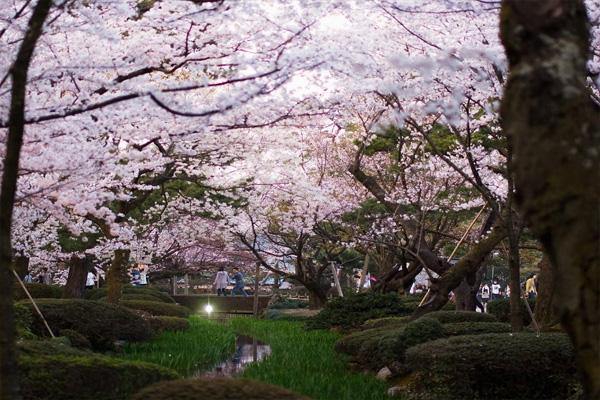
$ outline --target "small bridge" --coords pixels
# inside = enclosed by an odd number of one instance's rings
[[[251,295],[247,297],[241,296],[219,296],[206,294],[204,295],[174,295],[173,298],[178,303],[188,307],[198,314],[207,314],[205,307],[210,304],[212,308],[212,314],[218,315],[227,314],[253,314],[255,297]],[[257,311],[259,315],[266,309],[271,296],[259,295],[257,298]]]

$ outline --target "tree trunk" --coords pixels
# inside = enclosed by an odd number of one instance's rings
[[[460,285],[464,278],[470,274],[476,274],[480,267],[482,262],[495,247],[505,238],[507,233],[505,225],[497,225],[492,230],[487,237],[481,240],[478,244],[471,248],[467,254],[462,257],[458,262],[438,279],[432,282],[430,295],[425,303],[414,312],[413,318],[417,318],[429,312],[441,309],[447,303],[450,292]]]
[[[92,258],[88,256],[81,258],[75,255],[73,255],[69,261],[69,270],[66,285],[64,289],[63,298],[83,298],[84,291],[88,273],[91,269],[91,262]]]
[[[106,281],[108,290],[107,297],[107,301],[111,303],[118,303],[122,295],[122,290],[124,282],[127,282],[127,268],[130,254],[130,250],[120,249],[114,251],[114,257],[106,275]]]
[[[309,309],[319,309],[323,307],[327,302],[327,293],[330,288],[320,284],[316,283],[302,283],[306,288],[309,295]]]
[[[558,323],[559,319],[556,312],[556,305],[554,301],[555,285],[554,273],[548,258],[545,254],[538,265],[540,270],[536,287],[537,289],[537,294],[535,306],[535,319],[542,330],[544,330]]]
[[[27,274],[29,270],[29,261],[30,263],[29,257],[28,257],[20,255],[14,258],[14,268],[17,273],[22,280]]]
[[[509,61],[510,72],[501,109],[502,124],[514,150],[514,169],[518,203],[533,232],[540,238],[554,271],[556,283],[555,293],[559,316],[564,327],[572,339],[583,380],[584,391],[586,399],[600,399],[600,287],[600,117],[586,82],[589,51],[589,24],[583,0],[505,0],[502,7],[501,36]]]
[[[52,0],[39,0],[36,5],[30,18],[26,32],[10,71],[12,82],[8,129],[0,190],[0,400],[15,400],[20,398],[15,346],[15,331],[13,301],[12,246],[11,242],[12,220],[19,167],[19,162],[24,132],[27,76],[34,49],[38,40],[42,33],[42,29],[52,4]]]

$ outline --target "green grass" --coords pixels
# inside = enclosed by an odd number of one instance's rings
[[[190,376],[197,372],[205,371],[230,356],[235,350],[235,335],[229,327],[197,317],[190,317],[190,329],[184,331],[174,332],[165,332],[150,341],[130,344],[126,346],[124,353],[122,357],[127,359],[145,361],[173,369],[184,376]]]
[[[282,386],[317,400],[368,400],[389,399],[386,394],[387,384],[376,380],[373,376],[350,371],[344,356],[334,351],[334,345],[339,335],[326,330],[304,331],[302,323],[282,321],[260,321],[248,319],[234,319],[231,324],[233,329],[238,333],[254,337],[271,345],[273,353],[262,362],[248,366],[243,373],[244,377]]]

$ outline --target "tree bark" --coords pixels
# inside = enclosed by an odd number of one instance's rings
[[[122,295],[123,284],[127,281],[127,268],[130,254],[130,250],[119,249],[114,251],[113,260],[106,275],[107,293],[107,301],[111,303],[118,303]]]
[[[518,204],[533,231],[541,241],[553,267],[556,282],[555,293],[560,320],[573,341],[586,399],[600,399],[600,255],[600,114],[591,99],[591,93],[586,83],[589,52],[589,24],[583,0],[504,0],[501,14],[501,36],[509,61],[510,72],[501,109],[502,124],[514,151],[513,167]]]
[[[27,30],[10,71],[12,80],[10,109],[9,114],[9,124],[0,190],[0,400],[15,400],[21,398],[19,389],[18,372],[16,362],[13,296],[12,251],[11,237],[12,219],[17,183],[20,156],[23,140],[25,120],[25,109],[27,78],[29,68],[35,47],[40,36],[51,6],[52,0],[39,0],[36,5],[29,21]]]
[[[29,257],[25,256],[19,255],[14,258],[14,268],[17,273],[22,280],[27,274],[29,269],[29,261],[30,263]]]
[[[559,320],[556,310],[555,297],[555,285],[554,272],[547,256],[545,254],[537,266],[540,270],[536,287],[537,287],[537,294],[535,306],[535,319],[542,330],[549,328],[557,324]]]
[[[88,273],[91,269],[91,257],[87,256],[83,258],[73,255],[69,261],[69,269],[67,281],[63,294],[63,298],[83,298],[84,291]]]

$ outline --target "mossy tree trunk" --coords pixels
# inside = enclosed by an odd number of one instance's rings
[[[114,251],[114,254],[112,262],[108,270],[106,278],[107,288],[107,301],[111,303],[118,303],[122,295],[123,285],[127,280],[127,267],[129,262],[130,250],[126,249],[119,249]]]
[[[539,237],[553,267],[556,282],[555,293],[559,318],[573,341],[587,399],[600,399],[600,262],[600,112],[591,99],[591,93],[586,83],[589,52],[589,24],[583,0],[505,0],[502,5],[501,20],[501,37],[509,60],[510,72],[501,109],[502,123],[514,151],[512,167],[514,171],[519,206],[534,233]]]
[[[0,190],[0,400],[13,400],[20,399],[18,372],[16,361],[13,299],[12,246],[11,242],[12,220],[18,176],[20,155],[23,141],[25,121],[25,109],[27,77],[31,61],[36,44],[42,33],[44,23],[48,15],[52,4],[52,0],[39,0],[32,13],[23,39],[21,43],[14,62],[9,71],[12,79],[8,129]]]

